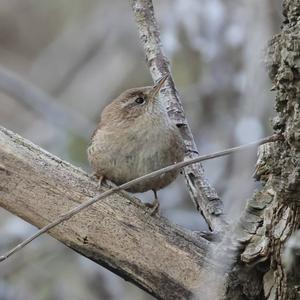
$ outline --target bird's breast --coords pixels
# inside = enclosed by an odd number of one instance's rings
[[[157,121],[157,123],[142,124],[133,128],[128,127],[121,130],[97,133],[94,138],[89,149],[93,154],[89,155],[91,164],[95,171],[113,181],[117,184],[121,184],[172,164],[183,160],[184,148],[182,139],[176,126],[161,126]],[[177,173],[173,173],[159,179],[153,180],[137,186],[131,191],[142,191],[150,189],[154,186],[161,185],[160,188],[170,183],[175,178]]]

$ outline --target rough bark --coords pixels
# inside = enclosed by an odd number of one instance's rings
[[[266,63],[273,86],[276,91],[275,107],[277,114],[273,120],[273,125],[275,132],[281,133],[283,137],[282,141],[261,146],[259,150],[259,157],[254,177],[262,183],[262,189],[249,200],[245,213],[240,222],[238,239],[244,247],[240,259],[231,272],[231,279],[228,283],[227,299],[241,299],[266,299],[270,300],[281,299],[300,299],[299,280],[299,272],[287,272],[283,262],[283,253],[286,241],[300,226],[300,97],[300,7],[299,0],[285,0],[283,4],[283,11],[285,18],[281,33],[273,37],[268,47]]]
[[[50,231],[51,235],[76,251],[102,265],[135,284],[160,299],[188,299],[193,293],[197,293],[203,283],[213,281],[219,276],[214,271],[215,265],[205,257],[210,243],[200,237],[195,238],[191,233],[170,224],[164,219],[160,217],[152,217],[139,200],[130,196],[124,191],[103,199]],[[72,166],[11,132],[1,127],[0,132],[0,206],[38,227],[44,226],[72,208],[94,196],[97,192],[97,183],[81,170]]]
[[[160,38],[160,34],[154,14],[152,0],[131,0],[133,10],[146,57],[146,61],[154,81],[156,81],[166,74],[171,74],[168,60],[163,53]],[[190,196],[195,204],[197,209],[204,217],[209,227],[213,230],[220,231],[224,230],[225,223],[223,219],[223,205],[214,188],[211,187],[204,175],[204,171],[201,163],[186,166],[183,171]],[[166,105],[169,116],[177,125],[180,130],[185,142],[186,150],[185,159],[191,159],[197,157],[199,154],[192,134],[188,123],[185,117],[182,105],[172,77],[170,77],[167,82],[166,88],[161,90],[160,96]]]

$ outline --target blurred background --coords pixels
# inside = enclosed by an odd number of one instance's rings
[[[16,132],[58,156],[90,172],[86,157],[87,143],[103,107],[125,89],[152,83],[145,61],[133,15],[127,0],[0,0],[0,124]],[[279,30],[281,21],[281,0],[275,0],[155,0],[154,5],[160,26],[163,45],[172,67],[172,72],[189,121],[201,154],[252,141],[271,133],[269,121],[273,114],[273,97],[263,63],[265,48],[269,39]],[[75,253],[50,237],[46,236],[39,239],[0,266],[0,300],[36,300],[153,299],[142,291],[101,267]],[[255,150],[205,162],[206,175],[223,200],[228,220],[234,222],[240,214],[247,200],[258,187],[252,178],[256,157]],[[192,230],[207,230],[206,225],[194,208],[181,177],[175,183],[160,192],[161,206],[161,215],[175,223]],[[0,208],[0,249],[1,253],[35,231],[34,227]],[[151,200],[152,194],[137,195],[147,201]]]

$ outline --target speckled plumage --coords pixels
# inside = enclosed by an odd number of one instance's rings
[[[103,110],[100,122],[92,137],[90,145],[88,149],[88,159],[94,171],[99,177],[103,176],[118,185],[164,167],[183,160],[184,156],[184,144],[178,128],[169,118],[166,111],[157,94],[163,83],[161,81],[157,86],[137,88],[128,90],[123,93]],[[137,184],[127,190],[131,192],[144,192],[150,190],[158,190],[168,185],[176,178],[178,171],[173,171],[156,178],[147,180]],[[141,105],[136,102],[136,98],[142,98],[146,101]]]

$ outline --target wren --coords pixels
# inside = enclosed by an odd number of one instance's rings
[[[185,148],[183,140],[178,128],[168,115],[164,105],[159,97],[159,92],[168,77],[168,74],[160,79],[156,85],[129,89],[124,92],[103,109],[99,123],[91,138],[90,144],[88,148],[88,159],[95,174],[100,179],[108,179],[118,185],[119,185],[154,171],[183,160],[184,156]],[[178,171],[174,170],[166,173],[158,177],[146,180],[130,187],[127,191],[135,193],[151,190],[154,192],[155,198],[152,205],[153,212],[158,210],[159,205],[156,191],[170,184],[178,176]]]

